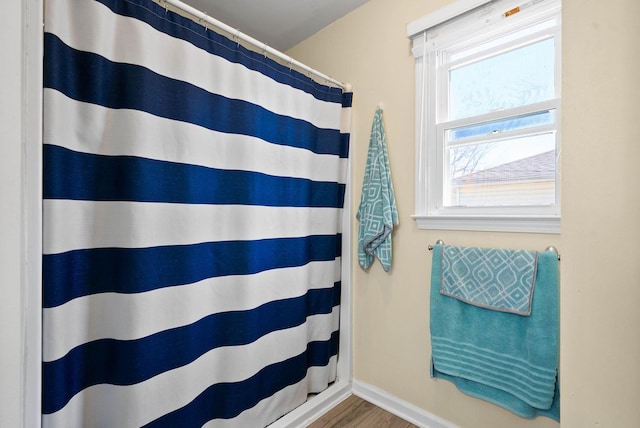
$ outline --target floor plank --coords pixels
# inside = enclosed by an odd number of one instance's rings
[[[319,419],[311,424],[308,428],[330,428],[334,427],[347,428],[416,428],[416,426],[356,396],[352,395]]]

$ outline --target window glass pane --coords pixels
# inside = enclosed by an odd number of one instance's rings
[[[536,126],[553,124],[555,113],[552,109],[540,112],[536,112],[531,114],[499,120],[466,126],[453,129],[448,131],[448,141],[453,142],[468,138],[479,137],[489,135],[494,135],[505,132],[524,129]]]
[[[449,207],[526,206],[556,204],[556,170],[555,131],[549,133],[499,141],[490,141],[477,144],[453,147],[448,149],[449,177],[445,184],[445,197],[444,206]]]
[[[449,120],[453,120],[553,99],[555,95],[554,80],[554,39],[551,38],[474,62],[449,71]]]

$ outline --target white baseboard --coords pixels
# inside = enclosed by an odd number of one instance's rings
[[[297,428],[306,427],[350,396],[355,395],[421,428],[459,428],[458,426],[399,398],[392,395],[378,388],[357,380],[350,381],[338,380],[334,385],[291,412],[270,425],[269,428]]]
[[[413,424],[423,428],[458,428],[456,425],[422,409],[414,405],[389,394],[383,390],[354,379],[351,386],[353,394],[391,413],[392,413]]]
[[[326,390],[316,396],[270,425],[269,428],[299,428],[307,426],[319,418],[351,395],[351,383],[343,380],[338,380]]]

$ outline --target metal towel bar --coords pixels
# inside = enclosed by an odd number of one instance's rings
[[[554,252],[557,256],[557,259],[560,260],[560,255],[556,247],[552,246],[550,246],[546,248],[545,251],[550,251]],[[444,245],[444,241],[439,239],[435,243],[435,245],[442,244],[440,245]],[[432,245],[428,245],[428,250],[431,251],[433,250],[434,246]]]

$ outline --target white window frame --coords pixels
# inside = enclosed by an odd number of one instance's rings
[[[550,17],[557,17],[557,26],[544,31],[556,39],[555,90],[555,99],[517,109],[522,113],[543,109],[555,109],[555,129],[557,138],[556,157],[560,152],[561,35],[560,0],[459,0],[447,6],[409,24],[406,29],[413,43],[412,51],[415,58],[416,94],[416,168],[415,213],[413,217],[420,229],[494,231],[509,232],[560,233],[560,174],[558,157],[556,171],[556,204],[551,206],[505,207],[443,207],[443,142],[438,140],[442,127],[457,123],[464,123],[464,119],[435,125],[437,117],[445,106],[436,106],[437,74],[437,55],[453,43],[459,43],[467,37],[496,37],[496,33],[522,28]],[[520,11],[504,19],[504,12],[520,7]],[[491,119],[493,114],[489,113],[482,119]],[[446,30],[439,31],[446,25]]]

